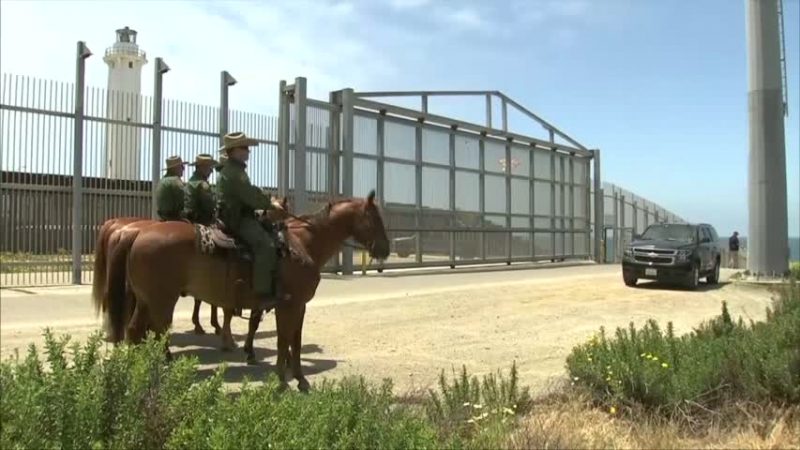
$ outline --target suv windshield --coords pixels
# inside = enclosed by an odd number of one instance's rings
[[[643,235],[641,237],[642,240],[668,240],[693,242],[695,239],[695,229],[690,225],[654,225],[647,228]]]

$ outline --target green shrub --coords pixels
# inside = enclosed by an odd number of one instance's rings
[[[514,362],[507,377],[500,373],[487,375],[481,380],[474,376],[470,377],[464,365],[459,375],[453,374],[452,381],[448,381],[442,371],[439,378],[440,392],[430,390],[425,406],[427,416],[439,431],[441,439],[449,441],[449,447],[464,445],[479,448],[495,448],[516,424],[517,417],[528,411],[531,401],[528,390],[519,387],[516,365]]]
[[[791,263],[790,270],[790,278],[796,281],[800,281],[800,261],[796,261]]]
[[[17,357],[0,365],[0,411],[2,422],[0,445],[3,449],[30,448],[282,448],[438,448],[437,433],[421,412],[394,405],[389,382],[373,387],[356,378],[323,383],[309,395],[281,391],[274,375],[258,387],[246,383],[237,395],[227,394],[223,388],[223,367],[210,379],[196,382],[196,359],[179,358],[167,365],[164,361],[164,341],[149,339],[141,346],[121,346],[113,349],[107,357],[100,357],[100,334],[92,336],[82,349],[73,344],[67,354],[68,337],[57,340],[46,331],[46,368],[33,345],[23,361]]]
[[[274,374],[257,386],[246,379],[238,393],[225,392],[223,365],[209,379],[197,380],[196,359],[180,357],[167,364],[164,357],[165,340],[150,337],[141,345],[112,347],[103,355],[101,333],[96,333],[82,346],[70,342],[69,335],[58,339],[45,330],[44,356],[32,345],[23,360],[18,355],[0,364],[0,449],[166,448],[170,449],[287,448],[497,448],[529,405],[528,392],[518,386],[516,366],[512,366],[510,376],[489,375],[480,380],[467,374],[465,367],[452,381],[440,377],[441,392],[430,391],[420,406],[401,404],[393,395],[390,380],[377,387],[353,376],[336,382],[322,381],[307,395],[281,389]]]
[[[674,335],[671,322],[664,332],[655,321],[650,320],[639,330],[631,323],[628,329],[617,328],[614,338],[608,338],[603,329],[588,342],[575,347],[567,359],[567,368],[574,383],[589,387],[597,399],[611,407],[622,405],[642,405],[648,408],[671,410],[677,406],[689,403],[709,408],[730,397],[757,402],[800,403],[800,289],[793,283],[776,298],[765,322],[747,324],[733,321],[724,302],[721,315],[702,324],[690,334],[678,337]]]

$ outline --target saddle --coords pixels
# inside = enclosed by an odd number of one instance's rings
[[[232,254],[244,261],[249,262],[253,262],[253,253],[251,248],[244,242],[234,236],[219,219],[215,224],[209,226],[200,224],[195,224],[196,246],[201,253],[214,256],[228,256]],[[285,225],[281,222],[268,225],[262,224],[274,240],[279,259],[287,257],[291,254],[286,238],[285,231]]]

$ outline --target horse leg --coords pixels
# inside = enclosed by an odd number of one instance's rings
[[[307,392],[310,388],[310,384],[303,374],[301,363],[302,331],[305,312],[305,303],[301,307],[295,308],[292,315],[294,328],[292,336],[290,356],[291,360],[290,362],[293,377],[298,381],[298,389],[302,392]]]
[[[167,361],[172,361],[172,356],[169,347],[169,328],[172,326],[174,310],[179,298],[179,293],[169,294],[160,293],[158,294],[152,294],[147,297],[148,311],[148,320],[151,330],[155,332],[156,337],[159,338],[166,334],[167,338],[164,344],[164,350]],[[141,298],[144,299],[145,295],[137,295],[137,299]]]
[[[222,343],[222,351],[230,351],[237,348],[237,344],[233,338],[230,326],[233,314],[232,309],[223,309],[223,326],[221,331]],[[214,312],[216,312],[216,307],[212,307]]]
[[[194,307],[192,317],[192,322],[194,326],[194,333],[202,335],[206,333],[205,332],[200,323],[199,316],[200,308],[203,301],[197,298],[194,298]]]
[[[135,305],[133,314],[131,320],[128,325],[127,332],[127,339],[129,343],[138,344],[143,340],[148,327],[147,326],[147,308],[141,301]]]
[[[254,350],[254,338],[262,318],[263,311],[259,308],[252,308],[248,326],[248,333],[244,349],[247,354],[247,364],[252,365],[257,363]]]
[[[221,335],[222,331],[218,321],[218,309],[215,305],[210,305],[211,309],[211,323],[214,328],[214,334],[217,335]]]
[[[292,340],[294,328],[292,322],[294,310],[293,306],[285,306],[281,305],[275,309],[277,336],[277,357],[276,370],[279,380],[282,385],[286,384],[285,376],[288,362],[290,355],[290,350],[289,346]]]

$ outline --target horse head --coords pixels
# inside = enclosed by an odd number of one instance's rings
[[[355,200],[348,202],[353,211],[350,227],[352,237],[360,244],[368,250],[370,256],[378,260],[385,260],[390,255],[390,244],[381,215],[379,208],[375,201],[375,192],[374,190],[369,193],[367,198],[363,200]],[[332,210],[333,206],[329,204],[328,209],[331,214],[335,214]]]
[[[273,222],[282,221],[289,217],[288,201],[288,197],[278,197],[270,195],[270,199],[272,204],[280,207],[283,211],[275,210],[269,210],[265,212],[268,219]]]

